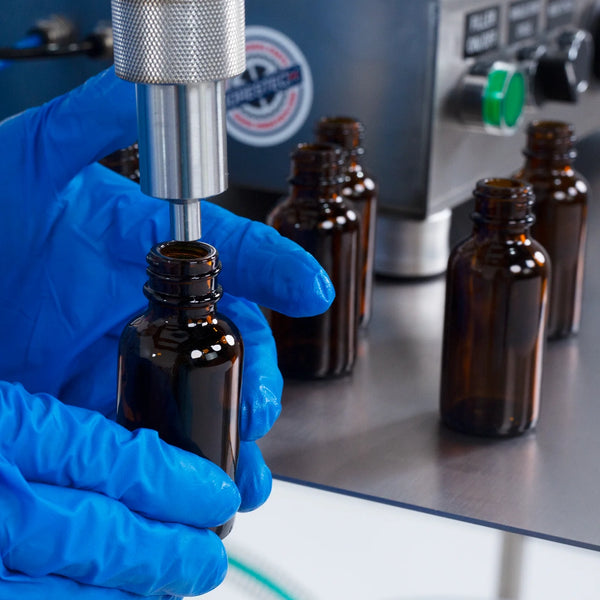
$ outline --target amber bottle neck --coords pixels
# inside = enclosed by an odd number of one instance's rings
[[[577,154],[575,146],[575,133],[572,125],[558,121],[534,121],[529,126],[527,132],[527,145],[523,152],[526,158],[526,166],[531,170],[540,170],[545,168],[556,169],[566,168],[571,166]]]
[[[154,246],[147,256],[147,273],[149,278],[144,287],[144,292],[148,299],[150,310],[163,316],[186,320],[192,320],[208,316],[215,312],[216,304],[222,295],[222,289],[217,283],[217,276],[222,267],[215,248],[203,242],[187,242],[171,241]]]
[[[474,223],[473,233],[480,236],[513,236],[524,237],[535,220],[533,212],[534,196],[530,185],[519,180],[511,179],[485,179],[478,182],[474,191],[475,209],[471,216]]]
[[[340,191],[343,181],[334,185],[312,184],[290,184],[289,197],[293,202],[302,203],[323,203],[342,202],[343,198]]]
[[[330,144],[300,144],[292,154],[291,159],[291,173],[288,181],[290,185],[290,200],[300,202],[322,202],[341,201],[340,192],[344,179],[344,170],[346,156],[341,148]]]
[[[351,151],[347,153],[346,166],[347,173],[351,173],[357,171],[363,171],[363,167],[361,162],[361,158],[364,152],[359,152]]]
[[[364,132],[364,125],[359,121],[351,117],[337,116],[335,117],[324,117],[316,124],[315,133],[317,141],[321,143],[331,143],[341,146],[346,152],[350,160],[354,162],[358,162],[359,158],[364,152],[363,144]]]

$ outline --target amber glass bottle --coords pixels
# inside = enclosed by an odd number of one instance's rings
[[[132,431],[141,427],[154,429],[164,441],[204,457],[219,465],[234,480],[239,448],[238,423],[243,351],[240,335],[234,324],[217,312],[215,306],[223,292],[215,279],[221,268],[216,249],[202,242],[167,242],[154,247],[147,256],[149,278],[143,290],[149,302],[147,310],[128,324],[122,333],[119,350],[119,360],[117,421]],[[230,532],[233,519],[215,530],[222,538]]]
[[[357,332],[358,267],[359,225],[357,213],[347,204],[340,191],[343,180],[344,155],[341,148],[327,144],[300,144],[292,154],[292,161],[289,196],[270,213],[267,221],[284,236],[293,240],[314,256],[328,273],[336,290],[336,297],[328,311],[321,315],[304,318],[290,318],[275,312],[271,313],[271,324],[277,345],[280,369],[285,376],[301,378],[322,378],[342,375],[352,371],[356,354]]]
[[[538,417],[543,345],[544,341],[549,261],[544,248],[528,235],[534,217],[532,211],[534,199],[531,186],[519,180],[507,179],[486,179],[478,182],[475,191],[475,210],[472,216],[474,226],[472,235],[452,250],[448,263],[441,382],[441,416],[444,423],[454,429],[470,434],[486,436],[506,436],[519,434],[534,426]]]
[[[566,123],[550,121],[537,121],[529,125],[527,146],[524,152],[526,158],[525,166],[514,176],[532,183],[536,199],[534,210],[537,219],[532,229],[532,236],[546,248],[552,264],[552,274],[549,299],[547,333],[548,338],[561,338],[578,333],[580,321],[583,278],[588,193],[588,185],[584,178],[573,169],[572,164],[576,155],[574,127]]]
[[[318,142],[333,143],[342,146],[347,152],[347,161],[345,179],[342,189],[342,194],[351,201],[353,206],[359,215],[359,219],[361,231],[361,239],[358,264],[359,268],[359,325],[366,326],[371,318],[372,302],[373,272],[375,245],[375,235],[377,200],[377,187],[374,179],[364,168],[361,164],[362,157],[364,153],[363,141],[364,135],[364,128],[361,122],[351,117],[336,116],[338,117],[324,117],[317,124],[315,130]]]
[[[137,183],[141,182],[140,181],[139,160],[138,143],[134,144],[126,148],[118,150],[110,154],[99,161],[103,165],[120,174]]]

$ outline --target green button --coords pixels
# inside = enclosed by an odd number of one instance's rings
[[[526,95],[526,89],[525,78],[520,71],[499,68],[491,71],[488,76],[488,82],[483,94],[483,103],[482,110],[483,122],[487,125],[499,129],[511,129],[517,126],[525,105]]]

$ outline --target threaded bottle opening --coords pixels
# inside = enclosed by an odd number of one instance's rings
[[[364,127],[362,123],[355,118],[344,116],[322,117],[315,126],[315,133],[318,141],[322,142],[338,144],[355,155],[364,154],[363,145]]]
[[[565,122],[547,120],[549,121],[534,121],[528,126],[527,133],[527,147],[524,151],[525,156],[541,159],[564,160],[573,160],[576,156],[576,150],[574,146],[576,139],[574,126]]]
[[[530,226],[535,220],[532,209],[535,199],[532,186],[526,182],[511,178],[486,178],[477,182],[476,187],[473,193],[475,198],[475,210],[470,217],[477,224],[483,223],[520,229]]]
[[[216,249],[208,244],[197,241],[171,241],[155,245],[146,257],[148,263],[147,272],[149,279],[143,289],[147,297],[163,304],[167,304],[181,308],[203,307],[216,303],[222,295],[221,287],[217,283],[216,278],[221,270],[221,266]]]
[[[303,143],[297,145],[291,155],[291,175],[288,181],[293,185],[335,186],[343,183],[343,169],[346,163],[347,155],[341,147],[330,143]]]

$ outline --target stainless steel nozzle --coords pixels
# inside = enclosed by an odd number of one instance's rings
[[[219,194],[227,188],[225,79],[241,74],[245,68],[244,0],[112,0],[115,66],[117,76],[136,83],[137,95],[141,186],[143,193],[172,201],[173,231],[187,231],[185,224],[195,219],[194,203],[182,202]]]
[[[186,85],[137,85],[138,131],[140,155],[141,188],[144,193],[158,198],[187,200],[208,197],[222,193],[227,187],[226,117],[225,112],[225,83],[221,81],[214,82],[210,81]]]

